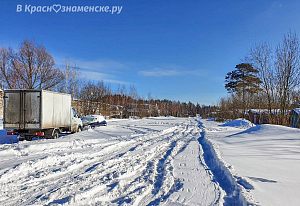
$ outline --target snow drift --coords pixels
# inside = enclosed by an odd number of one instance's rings
[[[206,137],[214,148],[219,154],[220,159],[224,162],[237,183],[244,190],[244,196],[256,205],[272,206],[277,205],[299,205],[300,189],[299,191],[300,179],[299,173],[300,169],[299,159],[300,161],[300,130],[298,129],[275,125],[259,125],[246,129],[229,126],[225,127],[216,122],[202,120],[206,130]]]
[[[234,127],[244,129],[250,128],[254,126],[256,126],[248,120],[240,118],[239,119],[235,119],[235,120],[228,121],[221,125],[222,126]]]

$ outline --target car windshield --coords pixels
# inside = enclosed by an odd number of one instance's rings
[[[82,118],[82,121],[89,122],[97,121],[97,118],[90,116],[86,116]]]

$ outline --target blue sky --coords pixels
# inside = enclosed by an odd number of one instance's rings
[[[83,78],[94,80],[103,80],[116,88],[118,84],[135,85],[140,95],[146,97],[150,92],[152,97],[186,101],[198,102],[202,104],[215,104],[220,97],[226,95],[224,87],[224,77],[226,73],[234,68],[247,54],[251,46],[264,41],[276,44],[289,29],[300,34],[300,1],[296,1],[223,0],[208,1],[194,0],[54,0],[0,0],[0,46],[18,47],[19,43],[24,39],[29,39],[44,45],[55,58],[58,65],[62,64],[67,61],[80,67]],[[112,5],[123,6],[122,12],[118,15],[95,13],[16,13],[16,4],[45,5],[59,4],[64,5]]]

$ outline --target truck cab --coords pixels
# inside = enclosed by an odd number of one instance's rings
[[[83,127],[83,124],[81,119],[78,114],[74,108],[72,108],[71,111],[71,132],[73,133],[82,131]]]

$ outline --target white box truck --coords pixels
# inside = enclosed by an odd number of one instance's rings
[[[19,134],[21,139],[23,138],[29,140],[36,136],[42,136],[48,138],[58,138],[59,134],[64,131],[77,132],[82,130],[82,122],[75,111],[71,106],[71,95],[69,94],[60,93],[44,90],[4,90],[4,109],[3,124],[4,128],[11,133],[15,133]]]

